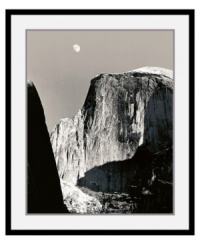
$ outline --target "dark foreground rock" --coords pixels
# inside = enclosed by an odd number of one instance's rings
[[[35,87],[32,82],[27,81],[28,103],[27,109],[28,117],[28,136],[27,140],[28,146],[27,148],[28,152],[28,184],[28,213],[64,213],[68,212],[63,202],[63,198],[61,190],[60,182],[52,149],[48,132],[45,121],[45,117],[42,105],[39,96]]]

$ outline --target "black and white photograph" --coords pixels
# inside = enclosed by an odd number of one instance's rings
[[[28,159],[27,174],[27,212],[31,214],[38,213],[89,214],[127,214],[160,213],[173,214],[173,82],[174,30],[27,30],[26,34],[27,96],[27,155]]]

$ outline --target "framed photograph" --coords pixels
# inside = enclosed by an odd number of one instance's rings
[[[194,10],[6,10],[6,235],[194,235]]]

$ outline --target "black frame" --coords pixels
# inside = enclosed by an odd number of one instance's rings
[[[194,47],[195,43],[194,39],[195,33],[195,11],[190,9],[182,10],[109,10],[35,10],[6,10],[6,140],[6,212],[6,235],[194,235],[195,229],[195,214],[194,210],[195,206],[194,202],[195,198],[194,194],[195,192],[194,170],[195,142],[194,135],[195,101],[194,94],[195,84],[194,80],[195,66]],[[188,15],[189,19],[189,164],[189,230],[12,230],[11,227],[11,37],[11,19],[12,15],[75,15],[80,15]]]

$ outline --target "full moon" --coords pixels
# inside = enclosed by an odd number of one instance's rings
[[[74,47],[73,48],[75,52],[79,52],[80,50],[80,46],[76,44],[72,46]]]

